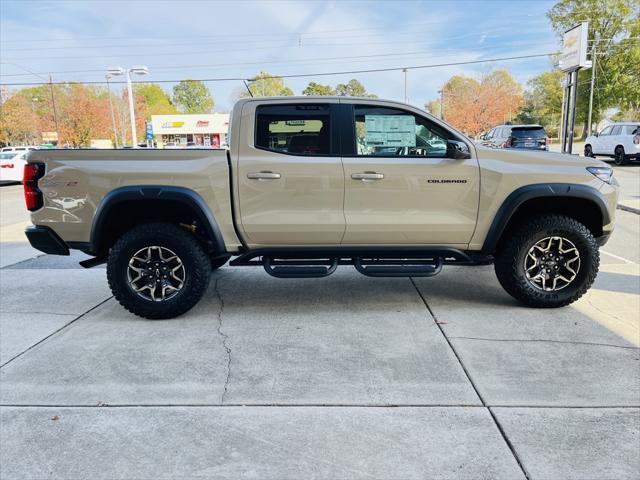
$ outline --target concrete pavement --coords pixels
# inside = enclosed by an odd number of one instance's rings
[[[313,280],[277,280],[254,268],[224,268],[213,275],[211,287],[200,305],[179,319],[152,322],[129,315],[110,297],[103,269],[78,269],[77,258],[18,255],[0,274],[0,478],[369,478],[494,478],[498,479],[637,478],[640,474],[640,274],[636,249],[640,235],[636,214],[618,211],[618,226],[610,243],[603,248],[602,271],[589,295],[570,307],[553,310],[525,309],[500,289],[490,267],[446,268],[440,276],[428,279],[374,279],[361,276],[350,267],[341,268],[333,277]],[[19,238],[10,248],[28,249]]]

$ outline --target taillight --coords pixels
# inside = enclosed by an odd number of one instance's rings
[[[633,143],[636,144],[640,144],[640,134],[638,134],[634,136]]]
[[[45,165],[41,163],[29,163],[24,166],[23,184],[24,188],[24,193],[26,206],[29,211],[35,211],[43,206],[43,196],[38,187],[38,180],[44,175],[45,169]]]

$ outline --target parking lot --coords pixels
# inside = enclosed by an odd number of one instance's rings
[[[0,247],[0,381],[2,478],[179,478],[191,477],[300,479],[387,478],[624,479],[640,476],[640,215],[633,212],[640,196],[640,163],[615,168],[626,210],[617,210],[617,230],[601,252],[601,271],[590,293],[568,308],[547,310],[524,308],[501,289],[490,266],[445,268],[436,278],[367,278],[344,266],[328,279],[273,279],[259,268],[223,268],[213,274],[208,294],[191,312],[174,320],[148,321],[129,314],[110,296],[103,267],[84,270],[76,263],[85,256],[53,257],[39,254],[28,245],[22,232],[28,221],[19,186],[0,187],[1,218]]]

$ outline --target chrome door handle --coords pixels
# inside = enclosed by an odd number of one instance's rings
[[[351,176],[352,179],[365,181],[380,180],[384,178],[384,174],[375,172],[363,172],[361,173],[353,173]]]
[[[280,173],[276,173],[269,171],[262,171],[260,172],[252,172],[247,174],[247,178],[249,179],[262,180],[271,180],[278,179],[282,178]]]

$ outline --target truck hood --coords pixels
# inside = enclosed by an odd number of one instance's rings
[[[491,148],[480,145],[476,145],[476,150],[479,160],[495,160],[507,162],[520,163],[537,164],[542,166],[546,164],[562,164],[574,166],[592,166],[609,167],[605,162],[589,157],[585,157],[575,154],[570,154],[555,152],[518,149],[501,149]]]

